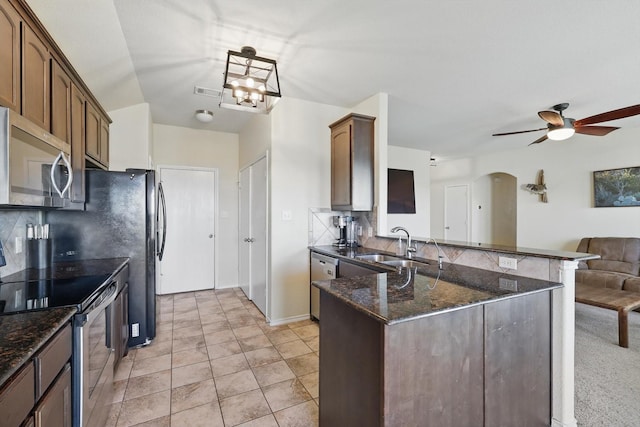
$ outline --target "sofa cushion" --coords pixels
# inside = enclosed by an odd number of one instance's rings
[[[587,252],[600,255],[600,259],[586,261],[590,270],[596,270],[618,272],[638,276],[640,273],[640,238],[602,238],[594,237],[589,240]]]
[[[620,290],[623,286],[625,280],[634,277],[629,275],[605,271],[595,270],[582,270],[580,269],[575,271],[575,279],[576,285],[580,284],[585,285],[602,287]]]
[[[629,291],[638,292],[640,293],[640,278],[628,278],[624,281],[623,286],[623,290]]]

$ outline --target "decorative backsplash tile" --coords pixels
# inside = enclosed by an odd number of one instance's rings
[[[7,264],[6,266],[0,267],[0,278],[25,269],[26,262],[25,253],[25,246],[26,224],[31,223],[36,224],[40,222],[41,215],[41,211],[34,211],[2,210],[0,213],[0,240],[3,246]],[[16,254],[16,238],[21,239],[22,251],[20,254]]]

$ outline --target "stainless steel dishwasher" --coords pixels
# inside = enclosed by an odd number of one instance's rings
[[[336,279],[338,259],[312,252],[311,253],[310,257],[311,259],[311,281]],[[319,320],[320,318],[319,289],[311,285],[310,300],[311,314],[312,318]]]

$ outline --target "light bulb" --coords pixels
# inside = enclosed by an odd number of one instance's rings
[[[237,80],[233,80],[231,83],[231,84],[233,87],[237,87],[239,84]]]
[[[264,84],[263,84],[259,86],[258,89],[259,91],[264,92],[266,91],[266,88]]]
[[[246,81],[247,86],[250,87],[254,87],[254,83],[255,83],[253,79],[252,78],[248,78]]]

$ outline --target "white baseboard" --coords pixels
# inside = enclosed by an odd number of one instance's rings
[[[272,326],[277,326],[296,322],[310,319],[310,315],[308,314],[304,314],[306,315],[294,316],[285,318],[277,319],[272,319],[269,321],[269,325]]]

